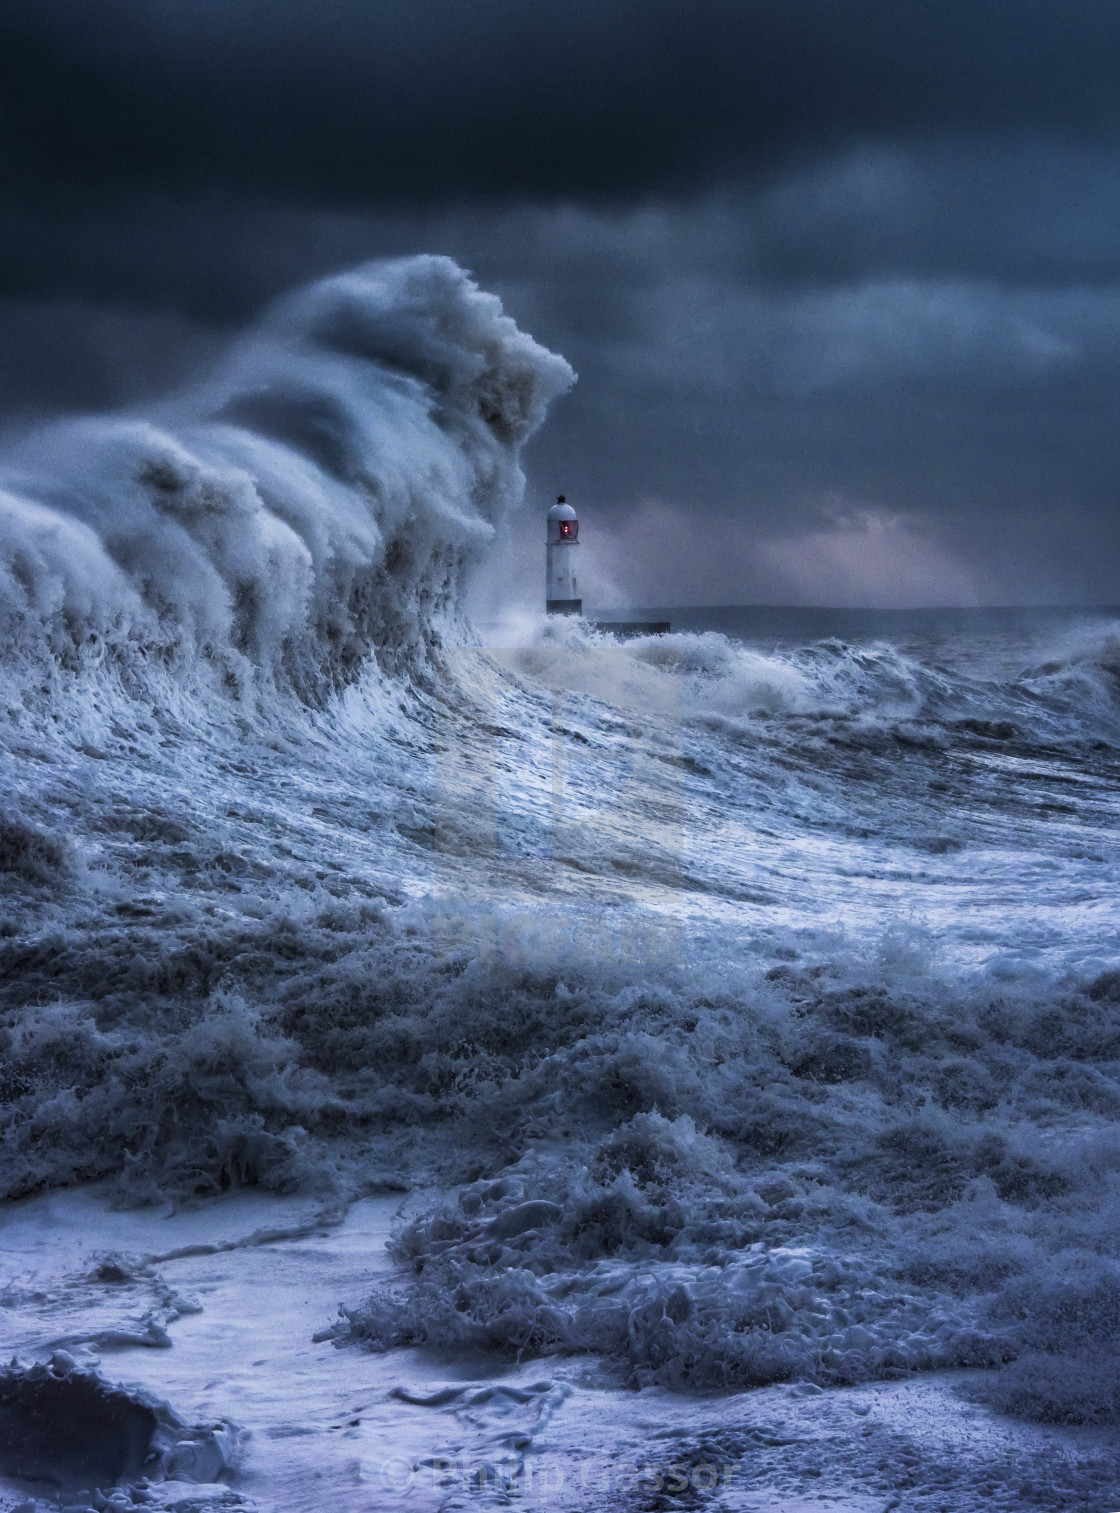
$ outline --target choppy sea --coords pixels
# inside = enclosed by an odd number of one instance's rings
[[[620,639],[573,618],[472,625],[458,606],[523,493],[518,451],[572,376],[445,259],[421,258],[364,268],[291,296],[253,328],[210,382],[139,413],[59,422],[13,443],[0,461],[0,1357],[0,1508],[367,1509],[1085,1510],[1120,1508],[1120,845],[1120,611],[657,609],[670,634]]]

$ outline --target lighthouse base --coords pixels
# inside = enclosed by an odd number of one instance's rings
[[[547,614],[582,615],[582,599],[547,599],[546,604],[546,610]]]

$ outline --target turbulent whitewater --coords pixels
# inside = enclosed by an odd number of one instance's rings
[[[856,1506],[1103,1508],[1120,1507],[1120,1467],[1108,1428],[1120,1421],[1120,919],[1116,907],[1120,625],[1108,614],[848,624],[808,637],[758,619],[621,643],[572,621],[473,629],[462,596],[524,491],[519,451],[575,377],[446,259],[419,258],[365,267],[292,295],[245,335],[212,380],[140,413],[59,422],[13,443],[0,461],[0,1093],[3,1103],[2,1185],[14,1234],[50,1190],[95,1182],[122,1208],[172,1204],[183,1221],[246,1188],[314,1208],[302,1235],[387,1191],[411,1195],[390,1238],[319,1300],[307,1358],[420,1361],[454,1379],[512,1372],[509,1404],[554,1434],[576,1379],[621,1425],[631,1394],[668,1394],[694,1425],[679,1454],[739,1469],[723,1500],[832,1487]],[[26,1357],[0,1380],[0,1472],[30,1482],[14,1442],[28,1396],[114,1403],[132,1349],[170,1349],[186,1312],[152,1256],[41,1286],[16,1274],[0,1297],[13,1320],[66,1305],[66,1331],[12,1339]],[[904,1430],[837,1442],[826,1478],[790,1440],[746,1420],[771,1390],[842,1395],[928,1375],[1006,1423],[1082,1426],[1057,1455],[1028,1440],[1015,1460],[906,1449]],[[140,1393],[125,1414],[160,1427],[159,1457],[199,1455],[239,1405],[221,1404],[201,1426]],[[485,1417],[491,1387],[398,1394],[393,1411]],[[120,1285],[151,1299],[141,1324],[106,1323],[103,1288]],[[673,1506],[667,1481],[651,1504],[649,1485],[611,1491],[619,1506]],[[213,1472],[251,1478],[258,1431]],[[315,1506],[317,1494],[271,1490],[269,1507]],[[501,1495],[523,1488],[529,1429]]]

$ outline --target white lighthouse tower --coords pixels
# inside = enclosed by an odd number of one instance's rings
[[[546,609],[549,614],[582,614],[582,604],[578,583],[578,520],[575,511],[562,494],[548,513],[547,521],[546,570]]]

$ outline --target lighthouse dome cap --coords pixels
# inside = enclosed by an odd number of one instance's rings
[[[576,512],[572,506],[566,503],[557,503],[550,508],[547,517],[549,521],[576,520]]]

